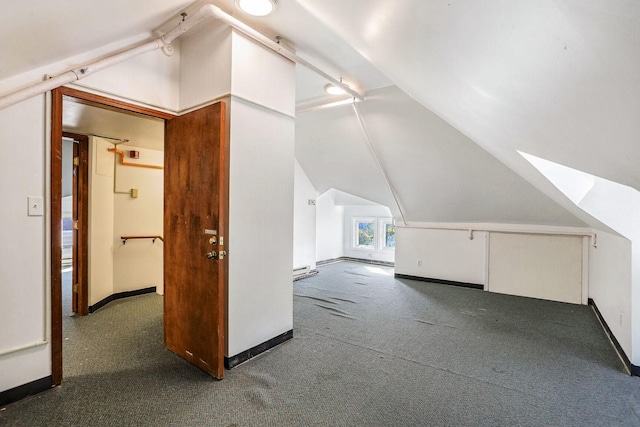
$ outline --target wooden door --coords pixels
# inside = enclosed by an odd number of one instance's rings
[[[225,132],[225,104],[220,102],[166,121],[165,125],[164,226],[164,321],[165,343],[170,350],[219,379],[224,375],[224,360],[227,266],[225,254],[228,216],[228,168]]]
[[[83,317],[88,314],[88,144],[88,137],[84,135],[63,132],[62,136],[73,139],[73,171],[72,194],[73,245],[72,252],[72,311]]]

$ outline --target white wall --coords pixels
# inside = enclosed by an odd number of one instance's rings
[[[49,330],[45,328],[50,297],[48,275],[46,271],[46,222],[49,216],[27,216],[27,196],[46,197],[45,182],[47,178],[45,155],[45,123],[43,119],[45,112],[45,96],[38,96],[0,111],[0,156],[3,160],[0,170],[0,180],[5,184],[1,186],[0,197],[2,204],[0,211],[0,222],[2,229],[2,238],[0,242],[0,326],[0,354],[15,348],[42,341],[49,336]],[[0,355],[0,392],[50,375],[51,351],[49,343],[25,350]]]
[[[243,98],[254,103],[278,111],[295,118],[295,64],[281,56],[234,31],[232,31],[232,67],[231,90],[234,96]]]
[[[537,298],[578,304],[582,304],[583,238],[579,236],[556,236],[489,233],[489,281],[486,289],[493,292]]]
[[[383,250],[379,247],[380,233],[378,220],[386,219],[391,220],[392,216],[390,209],[384,206],[366,205],[358,206],[344,206],[343,225],[343,234],[344,256],[362,259],[389,262],[395,262],[395,250]],[[354,241],[354,235],[353,222],[354,218],[371,218],[376,220],[376,247],[374,250],[354,248]]]
[[[589,252],[589,297],[593,299],[606,322],[628,357],[632,354],[632,301],[631,297],[632,273],[631,259],[632,255],[632,243],[626,238],[603,232],[598,232],[597,248],[591,246]]]
[[[586,289],[583,285],[583,275],[589,259],[583,259],[585,243],[582,236],[562,235],[544,235],[544,228],[530,226],[528,231],[541,234],[523,234],[501,233],[500,229],[517,228],[511,224],[493,224],[493,231],[473,231],[473,240],[469,240],[469,231],[404,227],[397,227],[396,234],[397,241],[395,269],[398,274],[478,284],[483,284],[487,291],[581,304],[586,302]],[[477,224],[475,228],[486,229],[486,225]],[[474,229],[473,224],[464,224],[465,228]],[[523,231],[528,227],[517,226]],[[549,233],[558,231],[549,229]],[[423,266],[417,266],[419,260]]]
[[[171,111],[177,111],[179,104],[178,80],[180,71],[180,43],[174,43],[174,55],[170,57],[166,56],[161,50],[152,51],[118,64],[78,81],[75,85],[89,89],[135,101],[142,101],[147,105]]]
[[[207,22],[201,29],[195,28],[187,34],[180,38],[181,52],[180,89],[180,110],[185,110],[213,100],[219,97],[231,93],[231,53],[232,39],[230,26]]]
[[[93,305],[114,293],[114,268],[113,261],[114,239],[114,194],[113,190],[114,154],[107,149],[115,147],[110,141],[102,138],[90,137],[89,144],[89,230],[88,234],[89,244],[88,254],[89,258],[88,276],[89,280],[89,305]]]
[[[0,143],[0,153],[4,159],[0,173],[3,182],[12,184],[3,186],[2,192],[3,208],[0,212],[0,219],[4,225],[0,247],[0,325],[0,352],[42,340],[51,330],[44,323],[48,319],[50,306],[47,223],[50,217],[50,206],[46,206],[44,217],[26,217],[26,196],[49,196],[48,155],[50,151],[49,132],[46,128],[49,121],[49,114],[45,108],[45,96],[38,96],[0,111],[0,140],[20,142],[12,144]],[[126,98],[142,104],[157,105],[174,110],[177,104],[174,98],[177,89],[176,68],[163,65],[159,62],[164,60],[174,63],[180,55],[163,59],[155,54],[145,54],[127,66],[102,71],[86,82],[96,91],[103,88],[106,94],[113,91]],[[51,375],[50,345],[43,345],[0,357],[0,392]],[[0,83],[0,88],[12,88],[41,78],[44,73],[53,73],[82,62],[83,58],[93,58],[122,45],[87,53]],[[98,294],[90,295],[91,301],[99,300]],[[112,232],[106,239],[112,242]],[[10,283],[21,286],[5,286]]]
[[[637,254],[640,249],[640,192],[633,188],[548,160],[524,153],[519,153],[580,208],[594,218],[591,222],[601,221],[593,226],[598,229],[598,234],[603,236],[603,244],[591,249],[592,263],[597,272],[594,276],[596,281],[590,284],[590,296],[599,308],[602,304],[601,314],[634,364],[640,364],[640,304],[631,305],[629,301],[636,301],[640,291],[640,257],[627,254],[623,239],[610,234],[613,230],[631,241],[629,249],[631,254]]]
[[[292,285],[293,253],[293,157],[294,125],[293,120],[233,99],[231,105],[230,198],[228,250],[229,254],[228,327],[228,341],[227,356],[233,356],[292,329],[293,325]]]
[[[623,236],[630,241],[630,254],[627,254],[627,244],[620,242],[620,238],[603,232],[598,233],[598,248],[591,251],[594,261],[603,260],[597,265],[602,269],[599,276],[601,280],[599,285],[592,285],[591,297],[599,308],[602,304],[601,313],[633,364],[640,366],[640,304],[631,304],[631,301],[638,301],[640,294],[640,257],[636,255],[640,252],[640,193],[633,188],[600,178],[595,176],[593,187],[580,202],[578,206]],[[629,283],[626,275],[630,269]],[[628,264],[622,264],[622,260],[626,260]],[[603,237],[602,246],[599,237]],[[609,254],[611,250],[616,255]]]
[[[335,189],[330,189],[318,197],[316,201],[316,261],[323,261],[343,257],[349,257],[370,260],[389,262],[394,262],[395,256],[395,251],[358,249],[353,247],[353,218],[390,219],[392,215],[389,208]],[[376,221],[376,235],[378,236],[379,230]]]
[[[403,227],[396,227],[396,245],[395,272],[398,274],[485,285],[486,259],[487,254],[486,247],[487,232],[475,232],[473,241],[469,239],[468,231],[448,230],[439,230]],[[417,265],[420,260],[421,266]]]
[[[344,210],[343,206],[336,206],[335,201],[335,191],[332,189],[319,196],[316,200],[316,261],[323,261],[343,257],[344,255]]]
[[[293,232],[294,236],[293,245],[293,264],[294,268],[305,266],[309,266],[313,270],[316,265],[316,205],[309,205],[310,200],[316,201],[317,196],[317,192],[297,160],[296,159],[294,170],[294,217]]]
[[[629,289],[625,280],[620,281],[609,279],[606,286],[609,297],[604,300],[605,305],[616,304],[609,307],[603,315],[608,324],[622,324],[621,330],[622,338],[617,338],[620,342],[624,341],[627,335],[631,334],[631,352],[627,354],[633,364],[640,367],[640,304],[633,304],[629,306],[625,301],[640,301],[640,235],[640,193],[633,188],[600,178],[596,177],[593,189],[581,200],[579,207],[595,217],[632,242],[631,247],[630,265],[631,271],[631,283]],[[601,291],[597,297],[592,297],[599,308],[603,295]],[[619,274],[616,269],[607,273],[613,278]],[[628,269],[618,264],[617,268]],[[620,311],[622,315],[622,323],[620,319]]]
[[[73,195],[73,154],[74,144],[73,140],[63,138],[62,143],[62,196],[65,197]]]
[[[257,104],[232,96],[229,107],[230,127],[230,189],[228,255],[229,266],[227,356],[231,357],[293,329],[293,284],[292,279],[293,259],[294,187],[295,93],[295,68],[293,63],[266,49],[246,40],[243,36],[232,33],[232,71],[233,91],[241,93],[243,98],[254,100]],[[286,114],[275,113],[272,109],[282,110]],[[263,76],[254,81],[256,74]]]
[[[116,187],[118,192],[126,192],[133,188],[138,189],[138,198],[133,198],[128,194],[115,194],[114,207],[114,223],[112,240],[114,249],[113,274],[113,293],[140,289],[155,286],[158,293],[163,294],[163,242],[159,240],[153,241],[149,239],[129,240],[125,245],[120,238],[123,235],[163,235],[164,170],[159,169],[143,168],[121,165],[117,161],[116,170]],[[126,158],[127,162],[163,166],[165,152],[121,144],[119,148],[125,151],[136,150],[141,154],[139,159]]]

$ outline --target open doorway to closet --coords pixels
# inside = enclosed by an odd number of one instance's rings
[[[121,236],[163,236],[163,182],[164,116],[155,112],[133,111],[104,103],[104,98],[66,88],[60,88],[53,94],[52,121],[52,177],[51,181],[52,217],[52,333],[62,341],[62,327],[72,332],[73,317],[87,315],[119,297],[157,290],[162,294],[163,256],[162,240],[135,240],[126,245]],[[125,167],[120,164],[120,153],[126,154],[127,160],[132,156],[134,151],[137,164],[151,164],[149,168]],[[62,343],[53,338],[53,357],[55,374],[58,356],[62,360]],[[54,134],[63,136],[60,140]]]
[[[223,377],[224,339],[226,312],[227,266],[224,236],[228,236],[228,143],[226,137],[226,109],[223,101],[177,116],[68,88],[61,87],[52,92],[51,185],[51,257],[52,378],[54,385],[62,382],[62,227],[62,143],[64,129],[89,135],[89,214],[88,226],[89,270],[87,288],[89,313],[116,296],[129,296],[156,290],[163,294],[164,341],[167,348],[217,378]],[[93,114],[103,114],[120,114],[120,126],[134,116],[136,124],[129,128],[129,136],[148,126],[160,128],[158,140],[165,152],[143,145],[141,136],[131,137],[120,136],[120,128],[79,129],[79,124]],[[143,194],[152,203],[142,203]],[[122,329],[127,325],[113,325]]]

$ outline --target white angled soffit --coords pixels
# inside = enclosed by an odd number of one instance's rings
[[[593,188],[595,184],[595,177],[585,172],[574,169],[519,151],[517,152],[523,157],[552,183],[575,204],[578,205]]]
[[[616,232],[630,239],[640,239],[640,192],[629,186],[592,175],[585,172],[519,151],[521,155],[579,208]]]

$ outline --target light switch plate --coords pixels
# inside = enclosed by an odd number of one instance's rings
[[[44,208],[43,197],[28,196],[28,216],[44,216]]]

